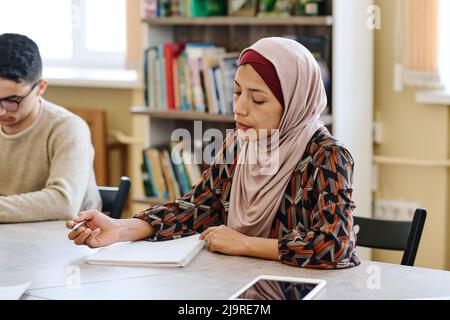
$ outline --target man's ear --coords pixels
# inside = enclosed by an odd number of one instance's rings
[[[48,81],[44,79],[42,80],[41,80],[37,87],[37,94],[38,96],[42,96],[45,92],[48,86]]]

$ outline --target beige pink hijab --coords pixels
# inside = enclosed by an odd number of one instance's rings
[[[249,236],[268,237],[276,214],[284,197],[284,193],[288,183],[304,153],[307,145],[316,131],[324,125],[318,118],[328,103],[321,76],[320,68],[312,54],[301,44],[293,40],[275,37],[261,39],[250,47],[242,51],[241,56],[250,49],[255,51],[272,63],[277,73],[283,94],[284,109],[276,137],[280,140],[278,144],[268,141],[243,141],[238,157],[238,163],[235,169],[231,190],[231,194],[227,225],[233,229]],[[266,143],[272,152],[269,158],[262,161],[252,161],[255,157],[260,158],[258,143]],[[272,166],[270,170],[263,170],[269,166]]]

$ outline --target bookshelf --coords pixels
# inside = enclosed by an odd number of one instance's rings
[[[227,115],[204,113],[192,111],[183,111],[175,110],[167,111],[153,110],[148,108],[144,106],[137,106],[131,108],[131,113],[138,115],[146,115],[154,119],[168,120],[189,121],[203,121],[223,123],[234,123],[234,115]]]
[[[313,17],[219,17],[197,18],[175,17],[144,19],[147,46],[156,46],[167,42],[190,41],[212,42],[218,47],[224,47],[229,52],[239,52],[262,37],[293,35],[327,36],[331,41],[331,60],[329,66],[331,73],[330,113],[324,116],[324,122],[331,124],[333,135],[349,148],[355,160],[354,187],[353,197],[357,207],[355,214],[361,216],[372,216],[372,194],[371,190],[373,146],[372,142],[373,108],[373,32],[367,28],[367,8],[373,4],[373,0],[326,0],[329,8],[325,16]],[[146,146],[157,145],[168,141],[173,130],[177,128],[185,128],[193,133],[193,122],[200,119],[203,123],[203,130],[210,128],[217,128],[223,131],[234,126],[232,116],[215,115],[203,113],[176,111],[154,111],[141,107],[132,107],[131,112],[144,124],[138,135],[145,137]],[[137,192],[136,202],[148,204],[160,204],[160,199],[145,198]],[[138,171],[132,177],[139,177],[141,158],[137,155],[132,169]],[[141,184],[141,180],[137,179],[135,185]]]
[[[190,111],[182,111],[176,110],[168,111],[152,110],[147,107],[143,106],[135,106],[131,108],[131,113],[135,115],[146,115],[154,119],[172,120],[185,121],[202,121],[222,123],[229,123],[233,124],[235,121],[233,115],[226,115],[205,113]],[[330,126],[332,123],[332,115],[325,115],[321,117],[321,120],[325,125]]]
[[[241,17],[207,17],[197,18],[177,17],[155,18],[143,19],[143,22],[150,26],[214,26],[260,26],[277,25],[284,26],[288,25],[307,26],[330,26],[333,24],[333,20],[332,16],[319,16],[317,17]]]

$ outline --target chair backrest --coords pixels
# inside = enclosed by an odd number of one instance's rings
[[[106,213],[111,217],[116,219],[120,219],[127,200],[131,184],[130,178],[126,177],[121,177],[121,179],[119,187],[99,187],[99,191],[101,196],[102,202],[102,212]]]
[[[107,150],[107,116],[106,111],[102,110],[83,109],[71,108],[69,110],[83,119],[84,119],[90,128],[93,147],[95,151],[94,164],[94,169],[97,185],[109,185],[109,158]]]
[[[354,216],[354,226],[359,225],[359,230],[357,234],[357,246],[381,249],[394,250],[404,250],[401,265],[413,266],[419,245],[427,213],[425,209],[416,209],[412,222],[402,221],[379,220]]]

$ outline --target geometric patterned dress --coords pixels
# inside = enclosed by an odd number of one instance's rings
[[[323,127],[316,132],[308,144],[301,160],[295,169],[285,190],[283,199],[272,224],[269,238],[278,240],[279,258],[282,263],[298,267],[321,269],[340,269],[353,267],[360,264],[356,251],[356,236],[353,230],[353,219],[352,212],[355,207],[352,197],[352,179],[354,164],[353,159],[348,150],[342,145]],[[222,153],[233,151],[233,163],[214,163],[203,172],[201,181],[180,199],[152,207],[134,216],[149,222],[157,231],[150,241],[162,241],[200,233],[212,226],[226,224],[230,198],[230,192],[239,149],[237,139],[234,135],[222,145]]]

